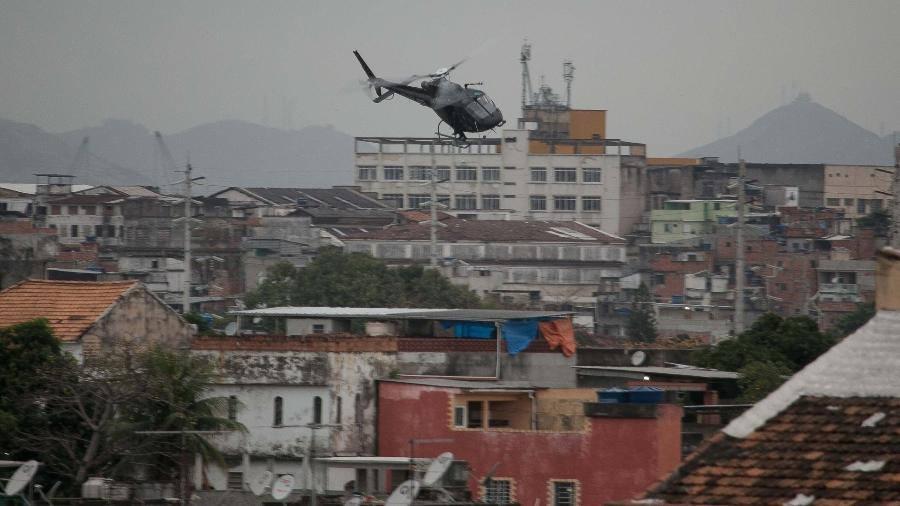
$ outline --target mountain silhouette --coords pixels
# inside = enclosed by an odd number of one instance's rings
[[[746,128],[732,135],[679,154],[683,157],[717,157],[724,162],[735,162],[740,148],[741,157],[749,161],[763,163],[819,163],[873,165],[893,165],[893,135],[881,137],[842,116],[834,111],[811,100],[809,94],[801,93],[793,102],[777,108],[763,115]]]

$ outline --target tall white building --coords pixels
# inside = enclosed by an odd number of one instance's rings
[[[565,221],[580,221],[616,235],[629,234],[645,209],[645,145],[604,138],[535,140],[528,129],[502,130],[500,138],[473,139],[469,147],[456,147],[447,141],[428,138],[357,137],[355,151],[355,184],[400,208],[408,209],[427,208],[430,201],[433,167],[437,201],[453,214],[463,218]]]

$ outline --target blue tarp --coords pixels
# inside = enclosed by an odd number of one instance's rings
[[[507,350],[510,355],[514,355],[527,348],[537,335],[538,329],[538,320],[534,319],[529,319],[525,320],[509,320],[503,325],[502,330],[503,337],[507,342]]]
[[[494,323],[490,322],[454,321],[441,321],[442,328],[448,329],[453,328],[454,332],[454,337],[461,338],[490,339],[495,337],[496,333],[496,328]]]

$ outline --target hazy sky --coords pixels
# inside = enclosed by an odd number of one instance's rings
[[[374,105],[357,86],[363,74],[350,51],[359,49],[375,72],[387,77],[429,72],[469,55],[470,59],[451,76],[458,81],[481,81],[510,120],[518,116],[521,89],[519,49],[526,36],[532,45],[531,74],[536,88],[542,75],[560,93],[564,88],[560,72],[564,57],[574,61],[573,107],[608,109],[608,136],[647,143],[651,155],[666,155],[714,140],[718,134],[737,131],[799,90],[874,132],[900,130],[900,1],[619,1],[340,1],[86,1],[0,0],[0,117],[36,124],[52,132],[99,124],[104,118],[125,118],[169,134],[209,121],[237,118],[278,127],[329,124],[352,135],[432,135],[438,119],[428,109],[400,99]]]

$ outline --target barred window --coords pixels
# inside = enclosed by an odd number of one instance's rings
[[[602,183],[602,168],[583,168],[583,177],[582,179],[584,183]]]
[[[575,506],[576,502],[576,482],[553,482],[553,506]]]
[[[358,167],[358,180],[363,181],[373,181],[377,179],[377,171],[375,167]]]
[[[577,182],[577,174],[575,168],[554,168],[554,182],[572,183]]]
[[[482,209],[489,210],[493,210],[500,209],[500,196],[495,194],[487,194],[482,196]]]
[[[384,167],[384,180],[403,180],[403,167]]]
[[[404,202],[404,198],[403,194],[383,194],[381,199],[386,205],[400,208],[403,207]]]
[[[429,171],[429,167],[421,166],[411,166],[408,170],[409,178],[408,176],[408,180],[423,181],[431,180]]]
[[[572,211],[576,210],[576,197],[571,195],[563,195],[561,196],[554,196],[554,210]]]
[[[456,169],[456,181],[477,181],[477,169],[464,167],[460,167]]]
[[[602,211],[602,201],[601,197],[582,197],[582,210],[587,211]]]
[[[472,210],[477,208],[477,203],[475,195],[459,195],[455,197],[455,205],[456,209],[468,210]]]
[[[545,167],[532,167],[530,170],[531,179],[530,177],[531,182],[543,183],[547,181],[547,171]]]
[[[444,180],[449,181],[451,178],[451,172],[450,167],[446,166],[437,166],[437,180]]]
[[[500,167],[482,167],[482,181],[501,181],[500,171]]]
[[[488,504],[511,504],[511,480],[507,479],[488,479],[485,483],[485,487],[484,502]]]
[[[424,206],[429,203],[430,199],[430,194],[409,194],[408,197],[408,208],[419,208]]]
[[[538,210],[542,211],[547,209],[546,196],[540,195],[531,195],[530,198],[530,210]]]

